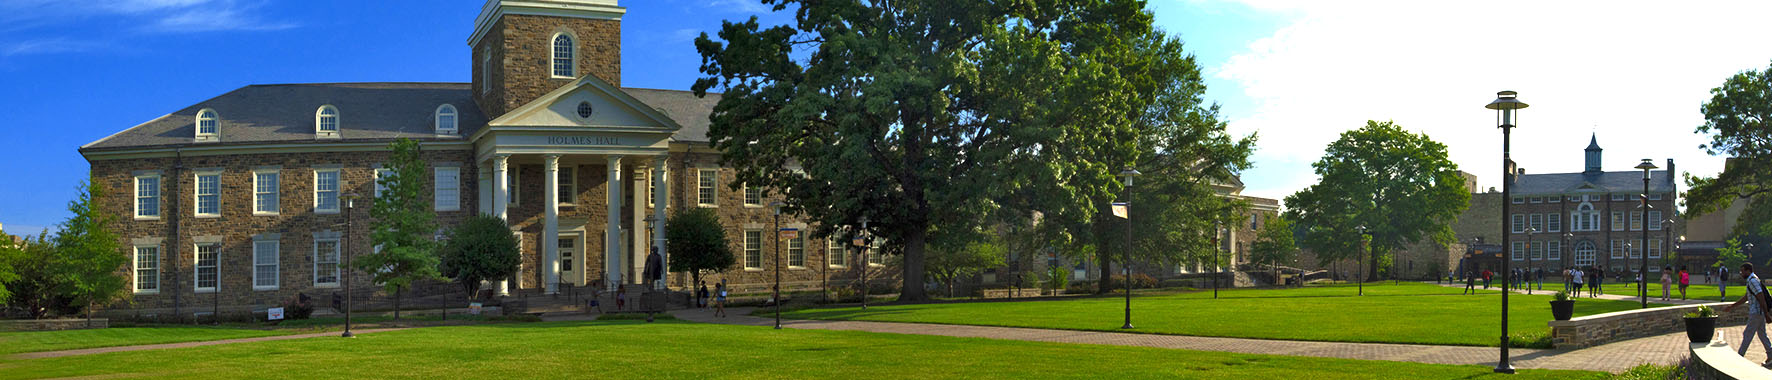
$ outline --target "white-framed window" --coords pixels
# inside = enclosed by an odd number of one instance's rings
[[[1598,223],[1600,215],[1594,208],[1591,203],[1583,203],[1577,206],[1577,210],[1571,214],[1572,220],[1572,231],[1598,231],[1600,228]]]
[[[763,201],[762,188],[751,186],[747,183],[742,185],[744,192],[744,205],[748,207],[763,207]]]
[[[1563,200],[1563,196],[1552,196],[1546,198],[1546,202],[1551,203],[1559,203]]]
[[[1628,199],[1626,194],[1612,194],[1611,197],[1611,201],[1625,201]]]
[[[1530,255],[1533,260],[1543,260],[1546,246],[1545,246],[1544,242],[1538,241],[1530,241]]]
[[[1613,259],[1620,259],[1625,257],[1623,244],[1620,240],[1614,239],[1609,241],[1609,247],[1610,257]]]
[[[1626,247],[1627,248],[1632,259],[1640,259],[1644,253],[1643,241],[1639,239],[1630,239]]]
[[[557,250],[559,253],[559,260],[561,271],[573,271],[574,252],[576,252],[576,238],[564,237],[557,240]]]
[[[701,207],[717,207],[718,169],[699,169],[697,175],[697,204]]]
[[[1567,199],[1570,202],[1581,202],[1585,199],[1583,195],[1575,195],[1573,196],[1568,196]]]
[[[1560,214],[1546,214],[1545,224],[1546,222],[1545,231],[1548,232],[1561,232],[1561,223],[1562,225]]]
[[[577,166],[565,165],[560,165],[557,173],[558,193],[558,204],[564,206],[573,205],[576,200],[577,190],[576,182],[578,171]]]
[[[1625,212],[1612,212],[1612,222],[1611,231],[1624,231],[1626,226]]]
[[[434,187],[435,211],[456,211],[460,209],[460,198],[461,180],[459,167],[435,167],[434,172]]]
[[[763,230],[745,230],[743,237],[743,265],[745,270],[761,270],[763,265],[762,260],[762,250]]]
[[[868,265],[873,267],[884,266],[885,262],[885,256],[882,247],[884,244],[884,239],[875,239],[872,246],[867,249],[866,261]]]
[[[805,243],[806,238],[803,236],[798,236],[787,241],[787,264],[790,269],[804,269],[806,256]]]
[[[134,177],[135,197],[135,219],[158,219],[160,215],[161,176],[157,174],[148,174]]]
[[[828,239],[828,244],[826,252],[827,263],[828,267],[837,268],[842,268],[847,266],[847,261],[848,245],[840,236],[833,236]]]
[[[575,46],[573,37],[564,33],[554,35],[552,42],[552,76],[556,78],[571,78],[575,77],[575,63],[574,59],[575,51]]]
[[[1647,221],[1649,229],[1653,231],[1657,231],[1662,230],[1663,226],[1662,212],[1657,210],[1651,210],[1646,213],[1648,219]]]
[[[314,212],[322,214],[338,213],[340,208],[339,201],[341,182],[339,169],[315,169],[314,174]]]
[[[457,116],[458,114],[456,108],[450,104],[442,104],[435,110],[434,121],[434,126],[436,134],[455,134],[458,130]]]
[[[1595,264],[1596,260],[1596,248],[1590,241],[1581,241],[1576,244],[1574,254],[1574,264],[1580,266],[1589,266]]]
[[[1643,213],[1640,211],[1630,211],[1630,230],[1635,231],[1639,231],[1643,230],[1644,226]]]
[[[220,244],[209,243],[196,245],[193,251],[194,259],[194,291],[202,293],[218,291],[219,259]]]
[[[1538,204],[1539,203],[1543,203],[1545,198],[1541,197],[1531,197],[1530,199],[1530,203]]]
[[[337,287],[340,282],[340,266],[341,248],[339,239],[326,238],[328,239],[316,239],[314,247],[314,269],[313,284],[317,287]]]
[[[1526,198],[1524,197],[1512,197],[1511,200],[1512,204],[1524,204]]]
[[[206,108],[198,111],[195,121],[195,138],[199,140],[206,140],[213,139],[218,133],[219,118],[218,114],[215,110]]]
[[[1661,193],[1652,193],[1648,195],[1649,200],[1662,200],[1663,198],[1663,194]]]
[[[158,293],[160,276],[160,255],[158,246],[134,246],[134,294],[147,294]]]
[[[392,169],[384,168],[378,168],[374,170],[374,192],[373,196],[379,198],[386,189],[386,187],[382,184],[381,180],[393,174]]]
[[[520,204],[519,200],[521,192],[519,184],[520,165],[512,164],[508,164],[506,171],[507,189],[507,201],[510,206],[515,206]]]
[[[340,129],[340,113],[338,109],[331,105],[324,105],[316,110],[315,116],[316,134],[323,135],[337,136]]]
[[[1526,227],[1526,216],[1523,214],[1513,214],[1511,217],[1511,225],[1510,229],[1512,233],[1523,233]]]
[[[258,240],[253,242],[253,290],[273,290],[278,288],[280,284],[279,277],[280,268],[279,257],[280,243],[275,240]]]
[[[1562,257],[1562,241],[1549,241],[1544,244],[1546,244],[1546,257],[1550,260],[1560,260]]]
[[[1529,214],[1529,228],[1534,231],[1540,232],[1544,232],[1548,231],[1544,228],[1544,214]]]
[[[1661,258],[1663,253],[1662,240],[1658,239],[1650,239],[1648,246],[1648,250],[1649,258],[1654,259]]]
[[[254,171],[254,215],[275,215],[279,213],[280,209],[279,189],[280,175],[279,171],[274,169]]]
[[[195,202],[194,214],[198,217],[215,217],[220,216],[220,199],[219,192],[220,172],[212,171],[201,171],[195,173],[194,179],[195,185],[194,204]]]
[[[1525,259],[1525,242],[1519,241],[1512,241],[1510,249],[1510,256],[1513,261],[1521,261]]]

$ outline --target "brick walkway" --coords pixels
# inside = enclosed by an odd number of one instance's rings
[[[25,353],[12,355],[12,359],[33,359],[95,354],[115,352],[195,347],[236,343],[285,340],[321,337],[338,337],[340,332],[318,333],[260,337],[205,341],[186,342],[144,345],[106,347],[72,350]],[[364,329],[354,330],[353,334],[363,334],[407,329],[405,328],[382,328],[380,329]]]
[[[955,325],[853,321],[783,320],[783,328],[859,331],[1065,343],[1118,345],[1211,351],[1369,360],[1399,361],[1438,364],[1495,366],[1499,348],[1485,347],[1294,341],[1124,333]],[[1644,363],[1676,364],[1688,354],[1684,332],[1624,341],[1578,350],[1511,349],[1512,364],[1518,369],[1562,369],[1619,372]],[[747,316],[753,308],[732,308],[728,318],[714,318],[710,309],[677,310],[672,313],[680,319],[698,322],[758,326],[773,326],[773,318]],[[1739,339],[1742,326],[1719,328],[1732,344]],[[1746,356],[1757,363],[1765,360],[1765,353],[1757,347]]]

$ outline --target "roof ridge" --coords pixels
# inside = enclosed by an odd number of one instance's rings
[[[250,84],[245,87],[260,87],[283,86],[304,86],[327,85],[373,84],[465,84],[471,84],[471,82],[427,82],[405,81],[390,81],[388,82],[325,82],[303,83],[279,83],[257,84]]]
[[[678,92],[691,93],[695,92],[692,90],[662,89],[655,88],[633,87],[621,87],[621,89],[626,90],[635,89],[640,90],[661,91]],[[714,95],[723,94],[719,92],[706,92],[706,94]]]

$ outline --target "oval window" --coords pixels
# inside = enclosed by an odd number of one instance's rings
[[[588,119],[594,112],[593,106],[587,101],[581,101],[577,107],[577,114],[582,118]]]

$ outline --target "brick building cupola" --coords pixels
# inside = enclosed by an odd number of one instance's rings
[[[1602,149],[1597,143],[1597,134],[1590,137],[1590,144],[1585,151],[1585,167],[1584,174],[1591,175],[1596,175],[1603,173],[1601,161]]]
[[[472,49],[473,71],[472,88],[476,102],[488,119],[493,119],[528,103],[585,75],[593,75],[618,87],[621,81],[621,19],[626,10],[614,0],[488,0],[479,15],[468,43]]]

